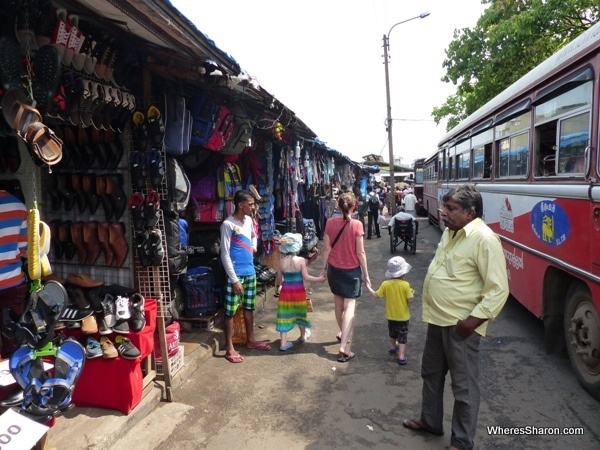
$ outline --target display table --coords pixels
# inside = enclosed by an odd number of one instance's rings
[[[151,356],[154,346],[154,334],[156,327],[157,301],[145,299],[144,313],[146,318],[146,326],[139,332],[132,332],[125,336],[141,351],[141,356],[135,360],[130,360],[119,357],[112,359],[99,358],[86,360],[84,369],[77,383],[73,396],[73,402],[77,406],[97,407],[117,410],[127,414],[138,405],[142,398],[143,384],[142,361]],[[107,336],[114,342],[115,333]]]

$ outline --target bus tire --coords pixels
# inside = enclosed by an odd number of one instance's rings
[[[598,313],[594,305],[591,295],[586,287],[579,285],[569,291],[565,307],[564,324],[565,340],[570,361],[581,384],[593,396],[600,401],[600,322],[598,318]]]

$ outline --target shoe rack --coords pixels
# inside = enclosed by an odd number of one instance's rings
[[[166,332],[166,319],[173,300],[168,262],[168,254],[163,210],[158,208],[158,221],[150,228],[160,231],[164,256],[159,264],[143,265],[136,247],[133,251],[133,260],[135,276],[135,286],[141,294],[146,298],[156,299],[158,304],[157,317],[157,328],[159,336],[159,343],[162,356],[168,354]],[[165,174],[159,186],[152,186],[150,182],[150,174],[147,170],[144,186],[131,180],[130,186],[133,193],[139,193],[146,199],[150,191],[154,191],[159,195],[161,205],[165,203],[168,194],[166,154],[163,145],[159,147],[149,144],[147,149],[138,148],[137,139],[133,138],[129,147],[130,151],[127,155],[127,161],[131,160],[131,154],[137,151],[142,153],[145,158],[151,149],[157,150],[162,158]],[[162,378],[165,384],[166,401],[173,401],[171,386],[171,365],[163,363]],[[149,101],[138,100],[138,111],[146,112],[150,106],[157,106],[163,115],[165,109],[161,107],[162,102],[146,94]],[[130,223],[130,228],[133,238],[132,246],[137,247],[136,234],[140,232],[135,228],[132,217]],[[157,373],[146,362],[145,373]],[[149,80],[146,81],[145,86],[149,86]],[[156,364],[152,355],[152,363]]]
[[[51,227],[52,243],[49,255],[55,275],[65,278],[71,273],[82,273],[108,284],[134,286],[132,235],[130,229],[130,215],[126,204],[131,194],[126,151],[132,141],[130,129],[126,127],[122,133],[113,133],[110,144],[113,148],[120,147],[111,165],[96,164],[103,147],[90,145],[90,150],[81,151],[86,146],[84,138],[99,131],[65,126],[62,132],[76,133],[79,137],[70,150],[77,148],[79,158],[88,160],[85,164],[57,165],[50,171],[42,169],[43,201],[42,218]]]

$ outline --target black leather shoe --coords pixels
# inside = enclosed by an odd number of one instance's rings
[[[82,184],[82,174],[71,174],[71,181],[72,189],[75,199],[75,201],[78,207],[80,213],[82,213],[86,210],[87,206],[86,200],[83,189]]]
[[[73,207],[75,203],[75,196],[72,188],[70,175],[66,174],[62,174],[57,177],[58,190],[63,199],[64,205],[64,209],[69,212]]]
[[[111,219],[114,212],[113,203],[107,193],[107,179],[111,176],[99,175],[96,178],[96,192],[100,199],[105,213],[105,217],[107,221]]]
[[[71,231],[71,227],[72,223],[70,220],[65,222],[59,223],[58,228],[59,237],[59,241],[66,259],[69,260],[73,259],[76,253],[76,247],[72,240]]]
[[[84,197],[88,207],[91,214],[95,213],[100,203],[100,198],[96,192],[96,174],[83,174],[82,177],[82,188]]]
[[[114,218],[115,220],[119,220],[127,207],[128,202],[123,187],[124,182],[122,174],[118,173],[106,176],[106,192],[113,204]]]
[[[51,202],[50,201],[51,207],[55,211],[59,209],[62,203],[62,197],[59,192],[58,187],[58,175],[54,173],[55,174],[48,174],[46,179],[48,180],[46,184],[48,192]]]

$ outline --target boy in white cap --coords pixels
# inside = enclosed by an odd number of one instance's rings
[[[368,289],[375,298],[384,298],[386,303],[386,317],[388,320],[388,324],[390,343],[390,354],[398,353],[398,364],[403,365],[407,365],[407,358],[405,354],[410,315],[409,304],[414,301],[413,297],[414,293],[408,282],[404,280],[404,276],[412,269],[411,265],[406,262],[404,258],[397,256],[391,258],[387,264],[387,269],[385,276],[390,279],[383,282],[377,291],[367,286]]]

